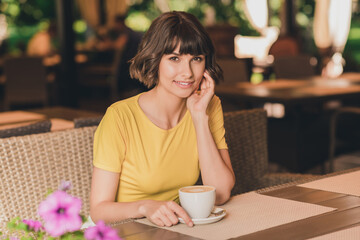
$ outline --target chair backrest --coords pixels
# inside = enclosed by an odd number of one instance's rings
[[[1,129],[0,132],[0,138],[7,138],[17,136],[22,136],[31,134],[35,134],[48,132],[51,130],[51,126],[52,124],[50,120],[45,120],[41,121],[22,126],[11,128],[5,129]]]
[[[23,136],[0,139],[0,225],[12,218],[18,216],[23,218],[38,219],[37,211],[39,203],[45,199],[46,192],[50,189],[57,190],[62,180],[66,180],[71,181],[72,187],[69,192],[71,194],[82,199],[82,212],[85,216],[89,214],[89,199],[91,182],[93,151],[93,137],[96,127],[88,127],[76,129]]]
[[[303,78],[310,77],[316,75],[316,68],[317,62],[316,58],[308,55],[297,55],[295,56],[278,56],[274,58],[274,72],[276,76],[276,78],[292,78],[290,79]]]
[[[252,110],[246,110],[224,113],[224,124],[226,132],[226,140],[228,145],[230,157],[236,178],[236,183],[231,195],[234,195],[256,189],[257,181],[267,172],[268,168],[267,130],[267,118],[266,111],[262,109],[254,109]]]
[[[223,71],[224,81],[225,82],[220,84],[233,84],[237,82],[248,82],[250,81],[252,64],[252,59],[247,59],[249,58],[244,59],[232,58],[218,58],[217,62]]]
[[[273,55],[274,57],[283,56],[294,56],[299,55],[300,51],[300,48],[299,43],[297,39],[291,36],[279,36],[277,40],[274,42],[269,51],[269,54]]]
[[[10,106],[14,104],[39,104],[47,105],[48,103],[47,87],[46,76],[46,71],[45,67],[42,62],[42,58],[32,57],[18,57],[16,58],[9,58],[5,60],[4,65],[4,71],[6,79],[5,84],[4,95],[4,106],[6,110],[10,109]]]
[[[74,127],[76,128],[92,126],[98,126],[100,122],[102,119],[102,117],[85,117],[81,118],[75,118],[74,121]]]

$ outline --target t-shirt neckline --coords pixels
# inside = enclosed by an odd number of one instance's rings
[[[169,132],[174,131],[181,126],[188,116],[189,112],[187,109],[186,112],[178,124],[172,128],[168,129],[164,129],[158,126],[150,120],[144,112],[139,103],[139,97],[144,93],[141,93],[137,95],[135,99],[136,103],[137,108],[138,106],[139,111],[144,118],[149,124],[150,125],[159,130],[165,132]]]

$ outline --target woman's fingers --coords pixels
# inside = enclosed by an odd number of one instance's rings
[[[207,71],[205,71],[204,74],[204,81],[203,79],[201,88],[202,90],[206,90],[205,94],[206,93],[210,92],[212,94],[214,93],[215,83],[215,82],[212,77],[211,77]]]
[[[150,218],[149,220],[156,225],[161,227],[165,226],[165,225],[161,219],[159,218]]]
[[[206,80],[208,87],[214,86],[215,85],[215,81],[214,80],[210,75],[206,69],[204,72],[204,76],[207,81]]]
[[[180,206],[174,202],[172,201],[171,201],[167,203],[167,213],[166,211],[167,216],[171,222],[173,224],[177,224],[179,220],[178,219],[177,215],[176,214],[176,208],[179,208]]]
[[[150,221],[154,223],[159,226],[164,227],[162,226],[167,226],[169,227],[175,224],[177,223],[175,223],[173,224],[171,220],[168,217],[168,213],[162,209],[158,209],[156,213],[154,215],[150,216]]]
[[[171,203],[171,207],[170,207],[176,214],[178,216],[184,220],[185,224],[186,224],[191,227],[193,226],[193,223],[191,219],[184,209],[174,202],[168,202]]]
[[[167,226],[169,227],[178,223],[178,216],[182,218],[188,226],[193,226],[193,224],[190,218],[187,214],[183,208],[182,208],[176,203],[172,201],[168,201],[170,202],[159,202],[154,204],[158,206],[153,209],[152,214],[149,214],[148,217],[150,221],[159,226]]]
[[[178,223],[178,219],[171,208],[168,205],[167,207],[168,203],[167,205],[163,205],[160,210],[161,212],[161,218],[164,224],[169,227]]]

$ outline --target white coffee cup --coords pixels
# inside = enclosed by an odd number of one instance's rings
[[[196,219],[207,218],[211,213],[214,207],[215,203],[216,195],[216,191],[215,187],[211,186],[196,185],[194,186],[189,186],[180,188],[179,191],[180,204],[192,219]]]

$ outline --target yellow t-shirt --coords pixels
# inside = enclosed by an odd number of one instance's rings
[[[116,201],[121,202],[127,202],[148,199],[167,201],[171,200],[178,201],[178,188],[195,184],[199,176],[199,163],[195,129],[192,120],[191,115],[188,110],[182,120],[174,127],[168,130],[161,129],[151,122],[144,113],[138,103],[139,95],[114,103],[108,109],[95,133],[94,146],[94,158],[93,163],[95,167],[112,172],[120,173],[120,176]],[[223,124],[223,115],[220,100],[215,95],[208,106],[209,123],[211,131],[218,149],[228,149],[225,140],[225,130]]]

